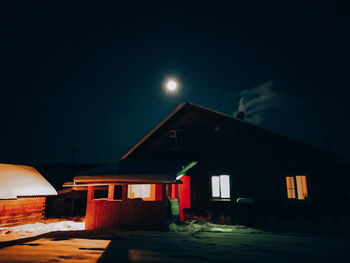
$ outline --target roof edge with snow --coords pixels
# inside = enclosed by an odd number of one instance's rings
[[[0,199],[15,199],[19,197],[35,197],[44,196],[57,195],[56,191],[48,181],[34,168],[30,166],[19,165],[5,164],[0,164]]]

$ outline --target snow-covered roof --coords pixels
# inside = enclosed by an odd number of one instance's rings
[[[51,185],[35,168],[28,166],[18,165],[4,164],[0,164],[0,199],[14,199],[21,196],[40,196],[57,195],[56,191]]]

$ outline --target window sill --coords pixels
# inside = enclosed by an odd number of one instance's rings
[[[227,202],[232,200],[229,198],[211,198],[210,201],[226,201]]]
[[[299,204],[307,203],[311,203],[311,200],[309,199],[286,199],[287,204],[288,203],[295,204],[301,203]]]

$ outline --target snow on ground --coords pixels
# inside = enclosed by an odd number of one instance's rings
[[[211,232],[199,231],[191,232],[185,231],[181,232],[143,231],[106,231],[102,232],[92,231],[65,231],[53,232],[23,240],[13,241],[0,243],[0,262],[78,262],[82,263],[89,262],[97,262],[101,263],[108,262],[182,262],[186,263],[203,262],[255,262],[282,263],[333,262],[350,262],[349,251],[350,243],[348,238],[284,235],[268,233],[260,234],[243,232],[239,228],[235,232]]]
[[[348,236],[318,236],[302,234],[296,235],[268,232],[242,226],[220,225],[194,220],[188,222],[176,224],[170,224],[169,231],[94,231],[71,230],[79,227],[83,228],[83,223],[69,221],[57,222],[50,226],[44,226],[37,224],[11,228],[13,234],[28,234],[33,236],[15,240],[0,242],[0,262],[97,262],[101,263],[108,262],[204,262],[255,262],[282,263],[325,262],[350,262],[349,252],[350,246],[350,240]],[[60,230],[39,235],[36,230],[48,231],[53,230]],[[11,234],[2,232],[4,236]]]
[[[34,235],[38,235],[54,231],[62,231],[81,230],[85,230],[85,222],[63,221],[59,221],[57,222],[51,222],[45,223],[37,222],[39,223],[21,225],[10,227],[0,227],[0,241],[5,241],[12,240],[20,238],[29,237]]]
[[[204,221],[196,220],[191,220],[193,221],[189,221],[177,223],[171,223],[169,226],[169,231],[174,232],[221,232],[241,234],[263,234],[267,232],[263,231],[241,225],[226,225],[216,224]]]

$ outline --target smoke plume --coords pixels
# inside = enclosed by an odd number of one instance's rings
[[[273,81],[269,81],[265,83],[252,89],[240,91],[240,95],[241,97],[238,104],[238,109],[234,114],[236,117],[243,118],[248,121],[257,124],[261,124],[267,117],[269,110],[278,108],[281,104],[281,98],[280,94],[273,90]]]

